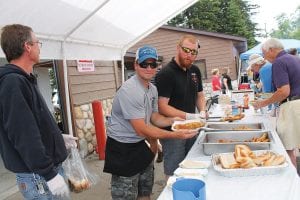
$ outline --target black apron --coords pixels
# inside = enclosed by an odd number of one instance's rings
[[[103,171],[115,175],[129,177],[137,174],[141,172],[147,168],[154,158],[154,155],[144,140],[137,143],[122,143],[115,140],[107,136],[106,150],[105,157],[105,162]]]

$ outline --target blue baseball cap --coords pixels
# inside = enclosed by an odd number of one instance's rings
[[[153,47],[147,45],[145,46],[144,46],[138,49],[136,53],[136,60],[138,61],[138,65],[139,64],[146,60],[147,59],[152,58],[156,60],[158,60],[157,50]]]

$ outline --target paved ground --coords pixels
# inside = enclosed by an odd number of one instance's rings
[[[99,161],[97,155],[93,155],[86,158],[86,162],[89,167],[100,174],[100,182],[96,185],[90,189],[81,193],[73,193],[71,194],[72,200],[95,200],[93,199],[102,200],[107,200],[111,199],[110,194],[110,175],[102,172],[104,163],[104,161]],[[151,197],[153,199],[157,199],[161,191],[163,190],[165,182],[163,171],[163,164],[161,163],[155,163],[155,182],[153,190],[153,193]],[[5,199],[6,200],[21,200],[23,199],[19,192],[18,192],[13,195]]]

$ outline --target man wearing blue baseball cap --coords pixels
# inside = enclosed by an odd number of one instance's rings
[[[136,61],[134,66],[137,74],[133,76],[124,83],[117,92],[114,98],[112,109],[111,118],[108,123],[107,132],[107,138],[105,163],[103,172],[112,173],[111,184],[111,191],[112,199],[124,199],[128,200],[145,199],[149,199],[152,192],[154,177],[153,159],[157,151],[157,138],[168,138],[185,139],[193,137],[197,134],[195,131],[175,131],[173,132],[157,128],[170,126],[174,122],[174,118],[167,118],[159,114],[157,102],[158,96],[156,87],[150,82],[156,71],[158,58],[156,49],[150,46],[145,46],[138,49],[136,55]],[[150,147],[146,144],[145,140],[149,141]]]

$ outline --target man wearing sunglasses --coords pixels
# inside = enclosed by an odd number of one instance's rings
[[[159,101],[158,99],[159,112],[163,115],[169,117],[178,117],[186,119],[206,118],[205,97],[203,90],[200,70],[193,63],[197,57],[199,48],[200,48],[198,40],[193,35],[185,35],[179,40],[177,47],[176,55],[157,75],[155,80],[158,91]],[[164,158],[164,171],[167,177],[173,175],[174,170],[178,168],[178,164],[183,160],[195,141],[196,137],[185,140],[171,140],[167,139],[161,140]],[[197,108],[200,113],[195,114]]]
[[[107,138],[105,163],[103,172],[112,173],[111,184],[111,191],[112,199],[124,199],[129,200],[144,199],[150,200],[150,196],[152,191],[154,176],[153,160],[157,150],[157,138],[167,138],[186,139],[194,137],[197,133],[194,131],[175,131],[173,132],[158,128],[169,126],[173,123],[174,118],[167,118],[159,114],[157,102],[158,98],[156,87],[150,81],[156,72],[157,64],[157,53],[156,49],[150,46],[145,46],[137,49],[135,66],[136,74],[126,81],[117,92],[114,98],[112,109],[111,118],[108,123],[107,132]],[[150,147],[146,144],[145,139],[150,143]]]

